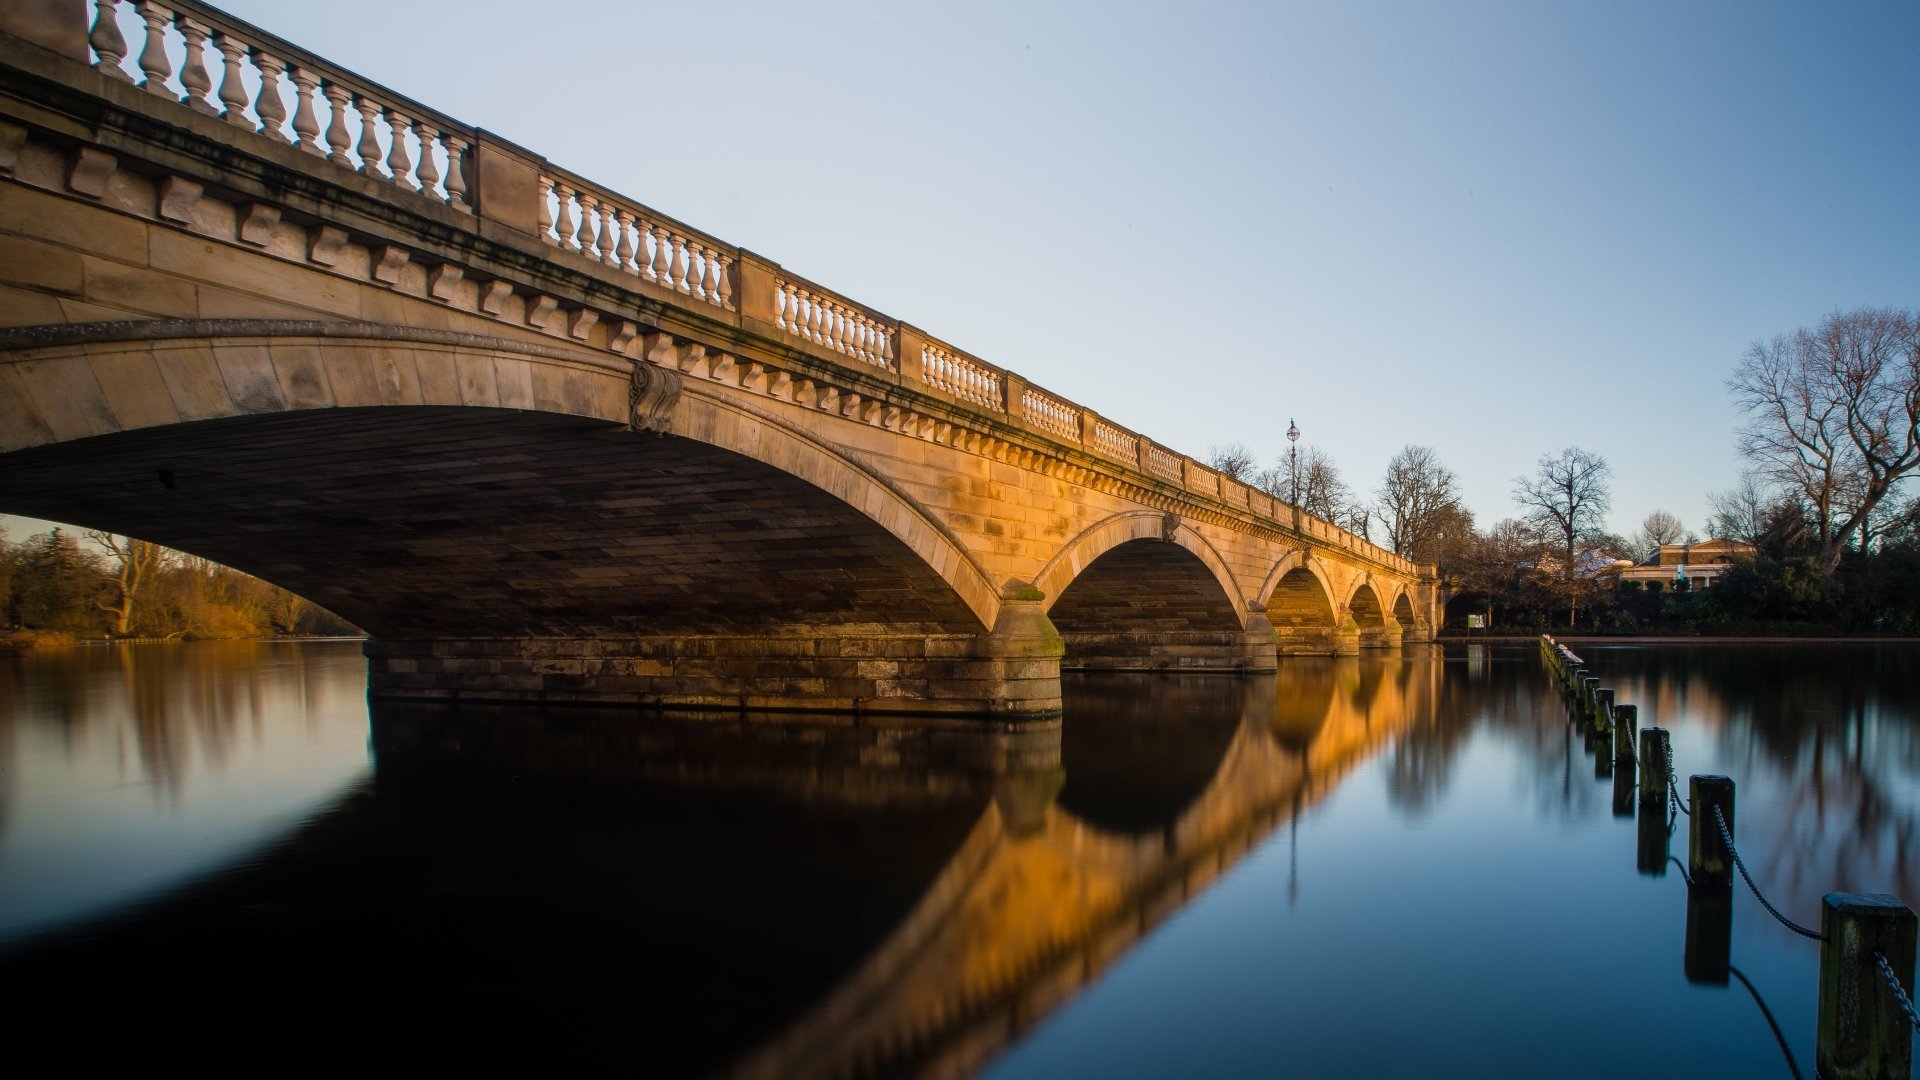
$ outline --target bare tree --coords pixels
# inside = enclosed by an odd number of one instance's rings
[[[113,602],[98,602],[96,606],[113,616],[113,633],[124,636],[130,631],[137,599],[155,571],[161,567],[169,550],[149,542],[96,530],[87,530],[84,534],[88,540],[116,558],[117,570],[109,580],[114,587]]]
[[[1515,502],[1527,510],[1527,518],[1561,543],[1560,581],[1569,602],[1569,626],[1573,625],[1581,577],[1578,549],[1581,541],[1604,535],[1602,524],[1611,503],[1607,483],[1612,471],[1603,457],[1576,447],[1569,447],[1557,454],[1543,455],[1538,462],[1535,476],[1515,478],[1513,493]]]
[[[1345,482],[1330,455],[1319,446],[1309,446],[1300,452],[1298,457],[1300,506],[1307,512],[1338,526],[1349,520],[1349,510],[1353,503],[1353,492]],[[1290,484],[1289,470],[1282,466],[1266,472],[1279,473],[1282,485]]]
[[[1781,501],[1778,494],[1767,489],[1761,478],[1754,471],[1745,471],[1734,488],[1708,494],[1711,511],[1707,527],[1710,537],[1732,539],[1756,545],[1767,532],[1774,518],[1776,508]]]
[[[1352,490],[1344,480],[1337,465],[1324,449],[1310,445],[1298,451],[1297,458],[1291,462],[1285,457],[1278,459],[1273,466],[1259,470],[1249,481],[1253,486],[1283,501],[1292,499],[1294,480],[1293,469],[1297,467],[1299,500],[1302,509],[1336,525],[1343,525],[1350,521],[1354,499]]]
[[[1441,465],[1433,448],[1409,444],[1390,461],[1380,487],[1376,491],[1373,513],[1386,531],[1389,547],[1401,556],[1421,561],[1431,561],[1432,556],[1425,551],[1443,523],[1443,515],[1459,505],[1456,475]]]
[[[1767,479],[1791,493],[1806,506],[1824,562],[1830,570],[1902,478],[1920,467],[1920,315],[1895,309],[1864,308],[1828,315],[1819,325],[1751,345],[1728,384],[1734,401],[1745,411],[1748,420],[1739,431],[1739,450]]]
[[[1257,463],[1256,457],[1243,442],[1236,441],[1222,446],[1218,445],[1209,447],[1208,458],[1209,466],[1232,480],[1244,482],[1249,479]]]
[[[1638,555],[1643,556],[1648,552],[1655,552],[1663,545],[1679,542],[1686,533],[1680,519],[1665,510],[1655,510],[1644,518],[1639,531],[1629,542],[1632,550]]]

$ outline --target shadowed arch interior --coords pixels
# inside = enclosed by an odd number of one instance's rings
[[[1335,625],[1331,601],[1320,580],[1305,567],[1296,567],[1281,578],[1268,601],[1267,616],[1277,629],[1328,628]]]
[[[1228,652],[1238,644],[1243,626],[1234,605],[1210,570],[1198,557],[1174,542],[1156,539],[1136,539],[1114,546],[1088,566],[1067,587],[1047,613],[1067,644],[1063,666],[1122,670],[1221,667],[1232,663]]]
[[[454,407],[326,409],[174,424],[16,451],[0,481],[0,509],[137,535],[237,567],[309,597],[382,637],[599,636],[802,631],[974,634],[985,628],[955,592],[899,540],[846,502],[772,466],[687,438],[640,435],[602,421],[534,412]]]
[[[1376,592],[1371,585],[1364,582],[1358,586],[1349,602],[1349,610],[1356,624],[1363,628],[1379,628],[1385,625],[1384,613]]]
[[[1413,626],[1415,619],[1415,614],[1408,594],[1403,591],[1396,598],[1392,609],[1395,619],[1405,626]]]

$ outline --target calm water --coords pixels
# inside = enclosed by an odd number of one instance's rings
[[[644,1075],[1335,1076],[1792,1076],[1759,999],[1810,1076],[1818,948],[1774,923],[1742,889],[1733,897],[1730,980],[1691,982],[1684,967],[1687,893],[1677,871],[1640,850],[1666,828],[1642,830],[1567,718],[1532,646],[1453,646],[1345,661],[1295,661],[1265,680],[1096,677],[1069,680],[1064,721],[1007,734],[826,720],[762,722],[593,712],[367,707],[358,642],[90,648],[0,659],[0,971],[11,1047],[283,1069],[298,1060],[603,1063]],[[1839,888],[1920,898],[1920,646],[1587,646],[1578,650],[1647,724],[1671,729],[1679,772],[1723,772],[1738,781],[1738,842],[1763,890],[1793,919],[1818,925],[1820,895]],[[1685,861],[1684,817],[1670,847]]]

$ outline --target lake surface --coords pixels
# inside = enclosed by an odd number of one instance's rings
[[[1811,1075],[1818,947],[1774,922],[1736,882],[1725,982],[1687,970],[1688,895],[1679,870],[1643,844],[1686,858],[1687,818],[1641,821],[1572,723],[1532,644],[1426,646],[1353,660],[1287,660],[1277,677],[1070,677],[1063,720],[1009,731],[848,718],[765,718],[369,705],[357,641],[81,648],[0,659],[0,970],[11,1044],[85,1056],[282,1067],[301,1061],[600,1064],[657,1076],[1774,1076]],[[1575,647],[1642,723],[1670,729],[1678,772],[1728,774],[1738,783],[1737,842],[1761,889],[1790,918],[1817,927],[1825,891],[1886,892],[1920,902],[1920,648],[1910,644],[1606,645]]]

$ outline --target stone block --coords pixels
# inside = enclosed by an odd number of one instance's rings
[[[123,430],[174,423],[180,419],[151,350],[143,347],[126,351],[96,353],[89,358],[95,378],[116,418],[118,427]]]
[[[103,208],[13,184],[0,185],[0,217],[12,232],[83,252],[113,252],[136,262],[141,261],[148,250],[148,225]]]
[[[61,301],[52,294],[0,285],[0,326],[11,327],[61,324],[66,321]]]
[[[0,236],[0,283],[58,295],[77,297],[85,295],[86,279],[83,256],[31,240],[14,237]]]

